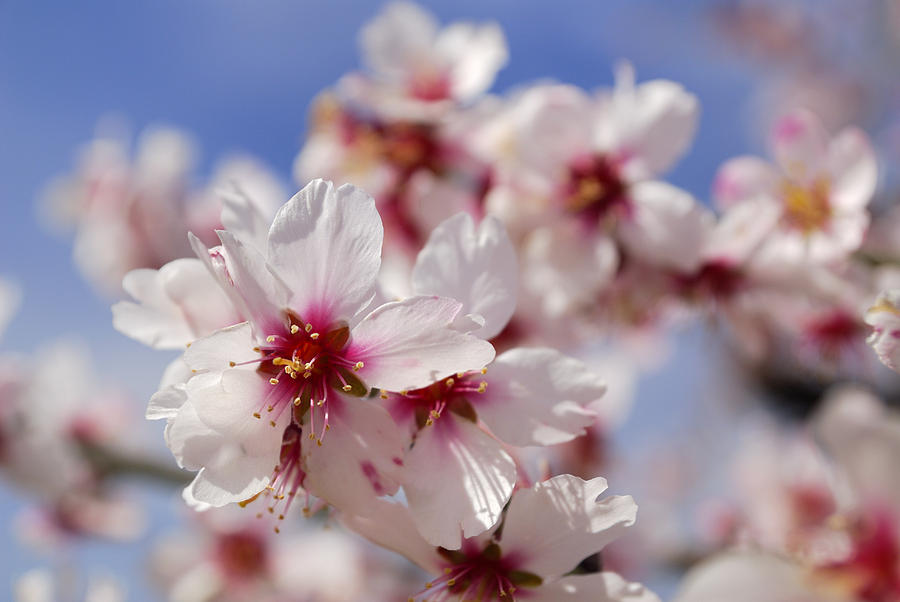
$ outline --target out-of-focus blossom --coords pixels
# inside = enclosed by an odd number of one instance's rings
[[[157,542],[151,560],[151,574],[170,602],[205,602],[216,600],[231,602],[354,602],[361,599],[387,602],[401,595],[395,588],[401,585],[403,573],[339,530],[313,526],[286,530],[278,535],[263,527],[263,523],[238,510],[216,509],[194,515],[194,525],[186,532],[170,535]],[[379,574],[378,570],[394,572],[394,580]]]
[[[653,602],[659,598],[638,584],[626,582],[616,573],[570,574],[580,562],[620,536],[635,520],[637,508],[630,497],[616,496],[598,499],[607,488],[605,479],[600,478],[584,481],[570,475],[561,475],[514,494],[498,527],[478,536],[465,538],[459,550],[449,550],[431,545],[418,535],[406,507],[380,500],[364,514],[343,517],[345,524],[379,545],[400,553],[435,577],[420,591],[410,596],[410,600],[440,600],[480,598],[486,602],[499,602],[508,598],[559,602],[564,600],[601,602],[616,601]]]
[[[85,602],[123,602],[127,599],[125,589],[122,584],[110,576],[90,576],[81,590],[76,581],[69,575],[56,575],[48,569],[33,569],[18,578],[14,585],[14,602],[58,602],[62,600],[81,600]]]
[[[99,137],[86,146],[73,173],[54,182],[44,197],[44,210],[50,222],[75,231],[74,258],[79,270],[103,293],[118,294],[122,278],[128,271],[139,268],[157,268],[174,259],[192,255],[186,232],[193,230],[206,240],[210,240],[218,223],[220,207],[216,193],[192,185],[195,152],[193,142],[183,133],[172,128],[147,129],[140,138],[134,157],[130,157],[126,143],[114,137]],[[253,159],[235,158],[222,163],[210,181],[210,188],[243,189],[264,206],[285,198],[277,179]]]
[[[93,535],[118,539],[135,537],[142,530],[143,519],[140,512],[132,503],[117,496],[104,481],[100,468],[90,461],[88,454],[91,449],[124,449],[129,443],[120,436],[133,418],[128,410],[128,399],[120,391],[96,384],[86,349],[76,344],[60,343],[37,352],[38,361],[10,355],[0,358],[0,474],[36,498],[39,508],[23,521],[24,537],[39,545],[54,542],[69,535]],[[52,374],[46,373],[46,366],[53,366]]]
[[[418,296],[373,307],[382,238],[382,226],[372,198],[353,186],[337,188],[321,180],[311,183],[278,211],[263,247],[228,230],[218,232],[222,245],[209,250],[195,239],[197,251],[241,315],[249,319],[192,342],[183,359],[192,373],[182,392],[155,398],[147,415],[168,419],[167,441],[181,466],[200,471],[184,495],[194,504],[219,506],[254,499],[264,492],[287,507],[302,488],[342,509],[365,505],[371,498],[396,492],[403,463],[400,434],[387,412],[365,397],[372,386],[390,392],[430,385],[434,377],[480,369],[494,357],[492,346],[453,327],[462,306],[455,300],[433,296]]]
[[[866,311],[865,320],[872,328],[868,341],[884,364],[896,371],[900,371],[900,290],[895,289],[881,293],[873,306]]]
[[[783,117],[775,126],[771,135],[772,151],[777,163],[777,168],[756,157],[738,157],[724,164],[717,175],[714,190],[717,202],[724,208],[748,202],[764,214],[776,208],[779,216],[775,230],[767,237],[756,257],[771,271],[809,262],[826,263],[842,260],[861,246],[869,216],[866,208],[874,193],[877,180],[877,167],[874,153],[865,134],[857,129],[846,129],[830,140],[818,119],[809,112],[798,110]]]

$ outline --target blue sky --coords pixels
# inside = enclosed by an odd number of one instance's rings
[[[135,132],[150,124],[170,124],[189,130],[199,142],[203,172],[228,151],[248,151],[266,162],[287,181],[305,127],[307,110],[314,95],[359,64],[356,34],[362,24],[376,13],[380,4],[348,1],[308,2],[277,0],[160,0],[144,3],[103,0],[48,3],[19,0],[0,0],[0,275],[17,281],[24,290],[24,305],[0,343],[2,351],[30,351],[61,335],[88,340],[102,375],[123,382],[141,402],[150,396],[169,357],[146,349],[116,333],[110,323],[109,300],[97,297],[72,267],[70,240],[46,233],[37,222],[34,201],[51,178],[72,168],[77,148],[91,138],[99,118],[114,113],[126,118]],[[652,0],[525,2],[518,0],[426,2],[444,22],[455,19],[496,20],[506,30],[512,60],[497,79],[496,92],[541,79],[554,79],[590,88],[611,84],[614,62],[624,58],[634,62],[639,80],[663,76],[680,82],[699,96],[704,111],[695,147],[670,176],[670,180],[704,199],[717,166],[725,158],[757,148],[758,142],[746,136],[745,103],[754,79],[711,33],[701,18],[708,2]],[[145,548],[90,544],[76,550],[79,564],[90,567],[107,566],[130,582],[131,600],[154,599],[143,591],[141,561]],[[0,552],[0,590],[24,569],[55,560],[7,543]],[[141,487],[140,492],[149,502],[154,530],[173,524],[175,504],[165,490]],[[10,518],[23,508],[22,497],[0,485],[0,512],[7,519],[0,528],[0,542],[13,540]],[[666,389],[671,373],[646,387],[643,397]]]

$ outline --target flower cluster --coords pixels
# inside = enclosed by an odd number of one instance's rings
[[[159,424],[177,469],[154,457],[130,416],[127,393],[94,382],[82,348],[58,342],[28,355],[0,354],[0,469],[5,479],[40,502],[24,532],[43,543],[87,535],[123,539],[141,531],[143,514],[113,483],[123,473],[180,485],[192,528],[156,544],[150,571],[166,597],[177,602],[323,600],[658,602],[654,569],[687,569],[677,602],[897,602],[900,598],[900,421],[894,399],[900,373],[900,212],[878,206],[889,172],[876,158],[881,139],[834,117],[850,110],[845,102],[780,103],[766,115],[768,158],[746,155],[729,159],[708,174],[709,199],[677,185],[700,125],[700,98],[668,79],[639,80],[630,62],[616,64],[612,86],[590,90],[548,80],[488,93],[509,55],[503,31],[495,23],[440,23],[415,3],[389,3],[360,33],[363,69],[345,75],[313,101],[308,135],[293,161],[294,195],[262,164],[245,156],[226,160],[198,186],[191,140],[174,129],[148,129],[132,155],[119,137],[101,135],[84,150],[73,173],[53,183],[41,201],[46,218],[74,230],[74,263],[98,291],[113,295],[112,324],[122,335],[170,355],[145,416]],[[699,325],[722,337],[724,353],[679,364],[711,364],[695,405],[638,409],[657,431],[626,423],[637,381],[665,362],[685,330]],[[752,12],[745,7],[716,12],[716,25],[740,45],[759,47],[761,56],[814,55],[814,46],[774,8]],[[63,586],[37,570],[16,585],[22,600],[51,596]],[[0,331],[11,321],[21,297],[18,287],[0,279]],[[734,397],[773,399],[784,413],[761,419]],[[632,496],[607,494],[607,477],[642,502],[641,521]],[[682,432],[662,433],[670,414],[685,414]],[[96,596],[121,597],[113,583]],[[643,442],[637,453],[620,439]]]

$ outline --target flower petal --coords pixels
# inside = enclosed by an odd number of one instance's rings
[[[455,299],[463,303],[461,314],[478,314],[484,318],[484,327],[472,333],[487,340],[497,335],[505,326],[515,310],[517,285],[517,269],[515,251],[500,221],[490,216],[485,218],[476,231],[472,217],[464,212],[446,220],[433,230],[426,245],[418,255],[412,275],[413,288],[416,293],[426,295],[437,295]]]
[[[828,148],[828,171],[831,177],[831,190],[830,199],[835,207],[845,211],[862,210],[870,201],[875,191],[878,178],[878,172],[876,156],[866,135],[860,129],[848,128],[839,133],[831,142]]]
[[[692,569],[684,580],[675,602],[760,602],[827,602],[830,598],[836,602],[845,598],[831,598],[822,592],[812,591],[806,584],[806,576],[800,567],[774,555],[759,553],[726,553],[715,556]]]
[[[818,174],[819,170],[826,167],[827,145],[827,134],[818,117],[806,110],[801,109],[793,111],[779,119],[774,126],[771,136],[772,152],[783,171],[796,180],[804,182]]]
[[[491,365],[484,379],[488,384],[485,393],[472,399],[478,415],[498,438],[509,444],[518,446],[541,445],[552,445],[569,441],[585,433],[585,429],[595,422],[596,414],[584,406],[599,399],[606,389],[602,379],[590,371],[583,362],[566,356],[551,348],[517,348],[501,354]]]
[[[340,520],[345,526],[376,544],[402,555],[431,574],[438,574],[443,561],[434,546],[425,541],[416,529],[408,508],[397,503],[379,499],[373,501],[359,514],[341,513]]]
[[[365,366],[358,373],[369,386],[391,391],[398,391],[423,387],[453,373],[481,369],[494,358],[494,349],[489,343],[458,331],[453,326],[462,305],[456,300],[439,297],[413,297],[401,301],[384,304],[365,317],[351,332],[351,347],[346,355],[364,361]]]
[[[533,590],[527,589],[528,594],[527,601],[532,602],[660,602],[658,596],[638,583],[627,582],[619,575],[609,572],[603,572],[589,575],[572,575],[543,585]]]
[[[656,266],[676,269],[685,272],[690,272],[698,267],[704,245],[713,229],[715,220],[711,212],[698,203],[689,193],[663,182],[651,181],[639,183],[631,187],[630,194],[633,204],[633,214],[629,219],[623,220],[619,227],[620,237],[630,253]]]
[[[328,403],[330,428],[325,434],[320,445],[304,443],[303,451],[306,476],[303,486],[311,493],[339,509],[348,512],[361,512],[378,497],[397,493],[403,453],[401,433],[385,409],[373,402],[354,398],[330,397]],[[307,426],[303,432],[319,436],[318,432],[312,434]]]
[[[634,524],[637,508],[630,496],[612,496],[598,502],[596,498],[607,489],[606,479],[596,478],[586,481],[571,475],[559,475],[536,485],[531,489],[518,491],[510,503],[506,516],[501,544],[505,554],[515,553],[523,555],[522,569],[546,578],[564,574],[575,568],[577,564],[621,535],[624,529]]]
[[[289,286],[293,294],[291,305],[306,321],[346,319],[352,326],[375,295],[375,285],[381,262],[383,227],[373,199],[364,190],[346,184],[335,190],[330,182],[315,180],[299,192],[279,210],[269,232],[267,259],[275,271]]]
[[[501,512],[513,490],[516,478],[515,463],[498,442],[471,422],[451,413],[440,418],[432,425],[421,430],[406,458],[406,470],[404,474],[404,488],[413,520],[418,530],[429,543],[449,549],[460,549],[463,537],[473,537],[493,527],[499,519]]]
[[[752,156],[741,156],[729,160],[720,167],[716,175],[713,187],[713,195],[716,205],[721,209],[755,199],[761,196],[776,199],[778,195],[777,188],[780,178],[774,167],[763,159]]]

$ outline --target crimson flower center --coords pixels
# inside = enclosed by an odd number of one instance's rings
[[[577,159],[569,166],[566,181],[563,188],[564,210],[579,215],[593,222],[601,220],[617,210],[627,209],[627,185],[621,178],[617,167],[611,159],[603,155],[594,155]]]

